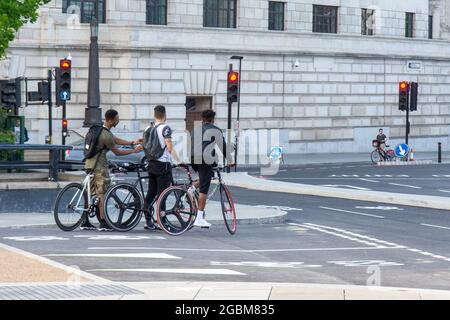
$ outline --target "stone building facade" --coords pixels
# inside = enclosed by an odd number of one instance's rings
[[[379,127],[384,127],[393,142],[404,140],[405,116],[398,108],[398,81],[419,81],[419,111],[412,114],[411,143],[416,151],[434,150],[438,141],[449,145],[450,94],[450,0],[414,0],[406,1],[372,0],[273,0],[284,3],[283,31],[268,30],[269,0],[236,0],[235,28],[204,27],[205,0],[168,0],[165,25],[151,25],[147,23],[147,0],[105,0],[105,23],[100,25],[99,43],[100,47],[101,97],[102,109],[115,108],[121,113],[121,130],[137,133],[147,126],[152,113],[152,105],[161,104],[168,106],[168,115],[174,128],[185,130],[187,119],[193,118],[186,99],[192,99],[203,108],[211,107],[218,113],[218,124],[225,128],[227,115],[226,84],[228,65],[238,66],[232,55],[243,55],[240,119],[240,129],[280,129],[280,144],[289,153],[332,152],[358,152],[370,150],[372,139]],[[57,66],[59,59],[72,54],[72,98],[67,108],[70,129],[79,130],[82,126],[87,97],[89,24],[79,22],[79,14],[63,13],[63,0],[54,0],[40,9],[40,17],[37,23],[23,27],[10,47],[7,59],[1,62],[0,77],[45,77],[49,67]],[[32,143],[43,143],[48,131],[47,108],[39,106],[30,106],[20,110],[25,115]],[[314,32],[314,5],[337,7],[336,33]],[[374,10],[373,35],[362,35],[362,9]],[[413,13],[412,38],[405,37],[405,13]],[[59,133],[61,126],[61,109],[55,108],[54,128]],[[59,143],[59,134],[55,134],[55,142]]]

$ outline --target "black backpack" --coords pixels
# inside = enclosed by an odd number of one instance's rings
[[[97,150],[97,148],[98,140],[103,129],[107,130],[109,129],[107,129],[101,125],[94,125],[89,128],[89,130],[87,134],[86,133],[84,148],[84,157],[83,162],[84,160],[92,158],[100,152],[103,150]]]
[[[143,146],[145,155],[148,160],[157,160],[163,155],[164,151],[166,148],[166,146],[162,147],[158,136],[157,129],[163,123],[157,124],[159,125],[149,127],[144,133],[143,140],[144,138],[144,142]]]

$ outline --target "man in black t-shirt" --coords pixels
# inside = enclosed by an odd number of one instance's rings
[[[384,133],[382,128],[379,129],[379,134],[377,135],[376,140],[378,141],[379,145],[380,148],[384,150],[386,146],[386,142],[387,138],[385,134]]]

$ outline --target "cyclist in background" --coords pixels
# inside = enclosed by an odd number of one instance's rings
[[[379,144],[379,148],[383,150],[383,152],[386,147],[386,144],[387,138],[385,134],[384,133],[382,128],[379,129],[379,134],[377,135],[376,140],[377,140]]]

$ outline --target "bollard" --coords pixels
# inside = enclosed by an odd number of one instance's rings
[[[442,144],[440,141],[438,144],[438,163],[442,163]]]

